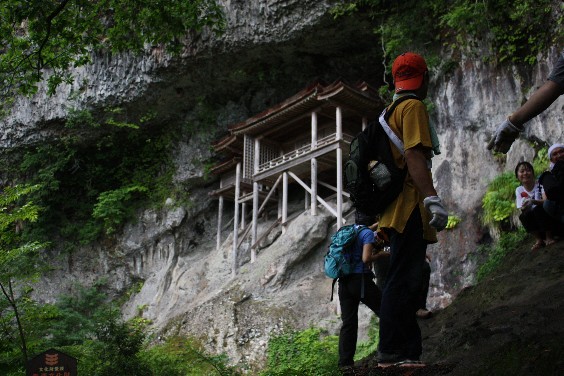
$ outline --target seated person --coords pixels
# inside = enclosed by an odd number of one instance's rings
[[[564,144],[554,144],[549,148],[548,153],[550,161],[550,171],[544,172],[539,178],[540,183],[542,184],[546,194],[546,200],[543,205],[544,210],[546,211],[551,218],[555,219],[562,224],[564,223]]]
[[[526,231],[535,237],[536,241],[532,248],[533,251],[539,249],[544,246],[553,244],[555,241],[552,236],[552,232],[554,225],[553,221],[543,209],[543,204],[546,198],[543,188],[535,179],[533,166],[529,162],[523,161],[518,163],[515,169],[515,175],[521,184],[516,190],[516,207],[522,211],[519,218]]]

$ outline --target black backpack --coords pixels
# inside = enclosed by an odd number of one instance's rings
[[[344,187],[349,194],[354,207],[369,215],[376,215],[382,213],[391,202],[396,199],[403,189],[403,185],[407,172],[407,166],[402,169],[397,167],[393,159],[389,137],[378,120],[369,123],[367,127],[354,138],[350,144],[349,160],[345,163],[344,172]],[[386,123],[398,104],[407,99],[419,99],[412,94],[398,98],[382,116]]]

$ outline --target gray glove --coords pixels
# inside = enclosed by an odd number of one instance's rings
[[[508,118],[500,124],[497,128],[492,138],[487,147],[489,151],[493,148],[494,151],[503,153],[507,153],[512,144],[519,134],[524,128],[515,126]]]
[[[428,223],[438,231],[442,231],[446,227],[448,220],[448,214],[444,207],[443,207],[441,199],[437,196],[430,196],[425,198],[423,202],[425,207],[433,216],[432,220]]]

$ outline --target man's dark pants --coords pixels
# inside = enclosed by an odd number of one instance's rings
[[[353,365],[356,348],[358,324],[358,308],[361,301],[363,303],[375,313],[379,314],[381,298],[381,292],[372,280],[374,274],[370,273],[365,273],[363,278],[361,274],[354,274],[339,279],[339,290],[338,290],[341,312],[342,325],[339,337],[339,365],[340,367]],[[364,278],[364,298],[361,298],[361,285]]]
[[[389,271],[382,295],[382,303],[380,313],[380,334],[379,351],[386,354],[397,355],[401,358],[413,360],[419,360],[422,350],[421,332],[416,317],[416,312],[418,308],[418,296],[421,288],[427,243],[423,238],[422,218],[417,206],[410,216],[403,233],[391,230],[389,234],[391,245],[390,250],[391,254]]]
[[[423,309],[427,310],[427,299],[429,288],[430,279],[431,273],[431,268],[429,262],[425,259],[423,266],[422,278],[421,283],[420,291],[418,297],[418,309]]]

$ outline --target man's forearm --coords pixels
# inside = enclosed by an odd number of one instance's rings
[[[519,108],[515,112],[509,116],[509,119],[515,126],[520,127],[525,123],[547,109],[564,91],[561,86],[552,81],[548,80],[538,90],[534,92],[528,100]]]
[[[420,193],[425,197],[438,195],[433,185],[433,182],[427,166],[427,161],[425,154],[421,148],[417,147],[415,148],[407,149],[405,152],[405,157],[408,168],[408,171]]]

